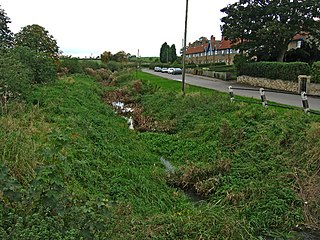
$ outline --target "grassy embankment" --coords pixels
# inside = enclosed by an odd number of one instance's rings
[[[295,111],[262,108],[241,103],[231,104],[226,94],[219,94],[210,90],[188,86],[186,96],[180,95],[180,83],[168,81],[139,72],[138,77],[145,85],[131,77],[117,78],[115,86],[103,88],[91,78],[82,76],[65,77],[57,83],[40,87],[29,98],[26,104],[11,103],[7,112],[2,112],[0,120],[1,166],[1,193],[0,238],[5,239],[93,239],[254,239],[260,236],[287,236],[298,225],[305,224],[319,227],[319,200],[317,193],[319,184],[319,144],[320,126],[318,118]],[[101,101],[103,95],[105,100],[112,96],[118,96],[141,106],[136,122],[151,132],[128,131],[126,120],[115,114],[111,107]],[[189,200],[181,189],[199,194],[206,198],[206,203],[195,203]],[[176,167],[175,173],[167,175],[159,157],[164,157]]]

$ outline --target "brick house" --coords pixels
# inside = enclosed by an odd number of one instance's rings
[[[306,33],[301,33],[303,34],[297,34],[293,37],[292,41],[288,44],[288,51],[292,49],[302,48],[301,47],[302,43],[305,41],[308,36]]]
[[[222,37],[222,40],[216,40],[214,36],[211,36],[210,40],[205,37],[202,37],[198,40],[192,43],[187,46],[186,55],[186,62],[189,63],[200,64],[211,63],[224,62],[228,65],[233,64],[233,60],[235,55],[239,54],[239,51],[232,49],[231,41],[225,39],[225,37]]]
[[[226,40],[225,37],[222,37],[222,40],[216,40],[214,36],[211,36],[210,40],[205,37],[202,37],[187,46],[186,55],[186,62],[189,63],[200,64],[211,63],[224,62],[228,65],[233,64],[234,57],[239,54],[239,50],[232,49],[232,45],[230,40]],[[296,34],[288,45],[288,50],[293,49],[300,48],[303,41],[305,41],[307,34]]]

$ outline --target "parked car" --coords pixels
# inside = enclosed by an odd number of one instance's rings
[[[173,74],[182,74],[182,69],[180,68],[174,68],[172,75]]]
[[[154,67],[154,71],[157,72],[161,72],[162,68],[161,70],[161,67],[156,67],[158,66]]]
[[[174,68],[168,68],[168,72],[169,74],[173,74],[174,70]]]
[[[162,68],[161,71],[163,73],[168,73],[168,68]]]

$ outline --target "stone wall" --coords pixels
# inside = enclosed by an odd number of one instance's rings
[[[280,90],[292,92],[298,92],[298,82],[289,81],[285,81],[281,80],[280,79],[276,80],[271,79],[254,77],[246,76],[238,76],[237,78],[237,82],[240,83],[251,85],[253,86]]]
[[[253,86],[279,90],[287,91],[296,93],[300,93],[301,91],[301,86],[297,78],[297,81],[286,81],[278,79],[276,80],[271,79],[254,77],[246,76],[241,76],[237,77],[237,82],[240,83],[251,85]],[[308,78],[306,85],[306,93],[310,95],[315,95],[320,96],[320,84],[310,83],[310,77],[306,76]],[[301,76],[301,77],[305,77],[305,76]]]
[[[320,96],[320,84],[310,83],[309,88],[308,86],[307,94]]]

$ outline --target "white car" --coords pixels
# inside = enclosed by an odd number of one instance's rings
[[[161,72],[162,68],[161,70],[161,67],[155,67],[154,70],[156,72]]]
[[[176,69],[173,68],[169,68],[168,71],[169,74],[174,74],[174,70]]]
[[[168,73],[168,68],[162,68],[161,71],[163,73]]]

